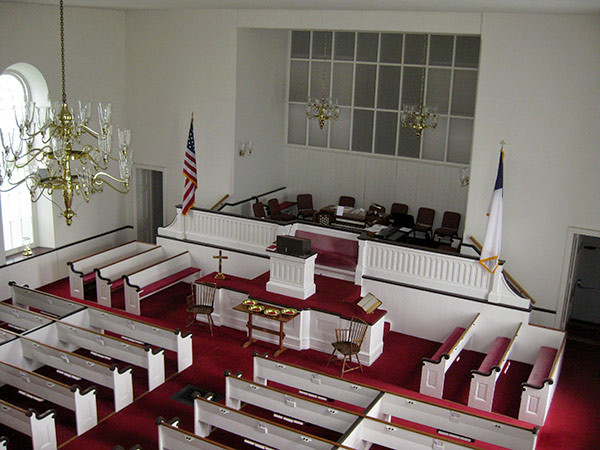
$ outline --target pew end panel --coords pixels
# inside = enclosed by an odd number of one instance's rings
[[[0,400],[0,423],[31,437],[33,450],[57,450],[57,443],[55,421],[55,411],[51,409],[39,414],[33,409],[25,410],[5,401]]]
[[[462,350],[466,346],[478,327],[478,321],[480,314],[478,313],[465,328],[459,326],[454,329],[430,359],[426,357],[421,359],[422,367],[419,393],[441,399],[443,394],[445,375]]]
[[[479,409],[484,411],[491,412],[492,408],[496,382],[504,369],[505,365],[509,358],[523,324],[517,325],[517,329],[511,339],[507,337],[499,336],[496,338],[478,369],[471,371],[471,378],[468,402],[468,406]]]
[[[518,419],[541,426],[544,424],[549,409],[554,395],[559,377],[564,355],[566,340],[566,333],[558,349],[544,346],[540,348],[537,358],[527,382],[522,384],[522,392]]]

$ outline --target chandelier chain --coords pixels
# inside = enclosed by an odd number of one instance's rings
[[[62,89],[62,100],[63,104],[67,103],[66,91],[65,74],[65,57],[64,34],[64,15],[63,0],[60,0],[60,36],[61,58],[61,67]]]

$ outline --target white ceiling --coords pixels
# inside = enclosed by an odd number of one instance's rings
[[[313,9],[324,10],[329,9],[340,10],[390,10],[479,12],[557,13],[600,14],[600,0],[64,0],[65,6],[76,6],[127,9],[183,9],[187,8],[204,9],[299,9],[306,10]],[[58,5],[58,0],[0,0],[0,2],[9,2]]]

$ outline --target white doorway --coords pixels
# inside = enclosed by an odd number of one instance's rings
[[[136,166],[135,175],[135,189],[136,193],[134,211],[135,215],[136,237],[137,241],[152,243],[156,243],[157,228],[164,226],[163,189],[164,183],[163,174],[163,168],[152,168]]]

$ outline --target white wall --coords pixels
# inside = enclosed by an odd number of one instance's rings
[[[168,222],[175,217],[175,205],[182,203],[184,181],[182,169],[191,115],[193,111],[199,186],[196,195],[196,207],[210,207],[225,194],[231,194],[233,190],[235,123],[237,15],[235,11],[179,11],[132,11],[127,13],[127,116],[130,123],[137,152],[134,157],[134,162],[165,169],[164,188],[166,192],[165,208]]]
[[[284,155],[281,149],[284,142],[286,85],[288,46],[288,31],[281,30],[249,29],[239,29],[237,35],[236,123],[235,128],[236,138],[234,152],[235,169],[234,188],[230,202],[236,201],[280,187],[284,185]],[[239,142],[249,140],[253,141],[253,154],[242,157],[239,154]],[[244,214],[251,215],[250,204],[241,209]]]
[[[477,99],[470,191],[467,209],[466,235],[473,235],[483,242],[487,220],[485,214],[491,197],[497,165],[500,139],[506,140],[504,168],[504,225],[501,257],[507,260],[505,267],[537,301],[536,307],[561,312],[565,294],[559,288],[567,244],[567,226],[600,230],[599,176],[600,110],[600,16],[484,14],[482,23],[481,58]],[[543,322],[553,324],[549,315]],[[561,323],[557,314],[554,325]]]
[[[66,91],[70,106],[74,107],[79,99],[95,102],[113,102],[113,123],[124,126],[125,68],[125,13],[114,10],[66,7],[65,12]],[[0,71],[17,62],[27,62],[40,70],[46,79],[51,100],[61,100],[59,20],[59,6],[37,6],[2,2],[0,6]],[[118,228],[131,222],[130,204],[128,197],[117,193],[106,187],[103,193],[94,195],[87,205],[78,195],[74,201],[76,215],[71,226],[67,227],[63,218],[54,210],[54,245],[60,246]],[[92,126],[96,129],[97,113],[92,114]],[[110,172],[119,172],[115,165]]]

